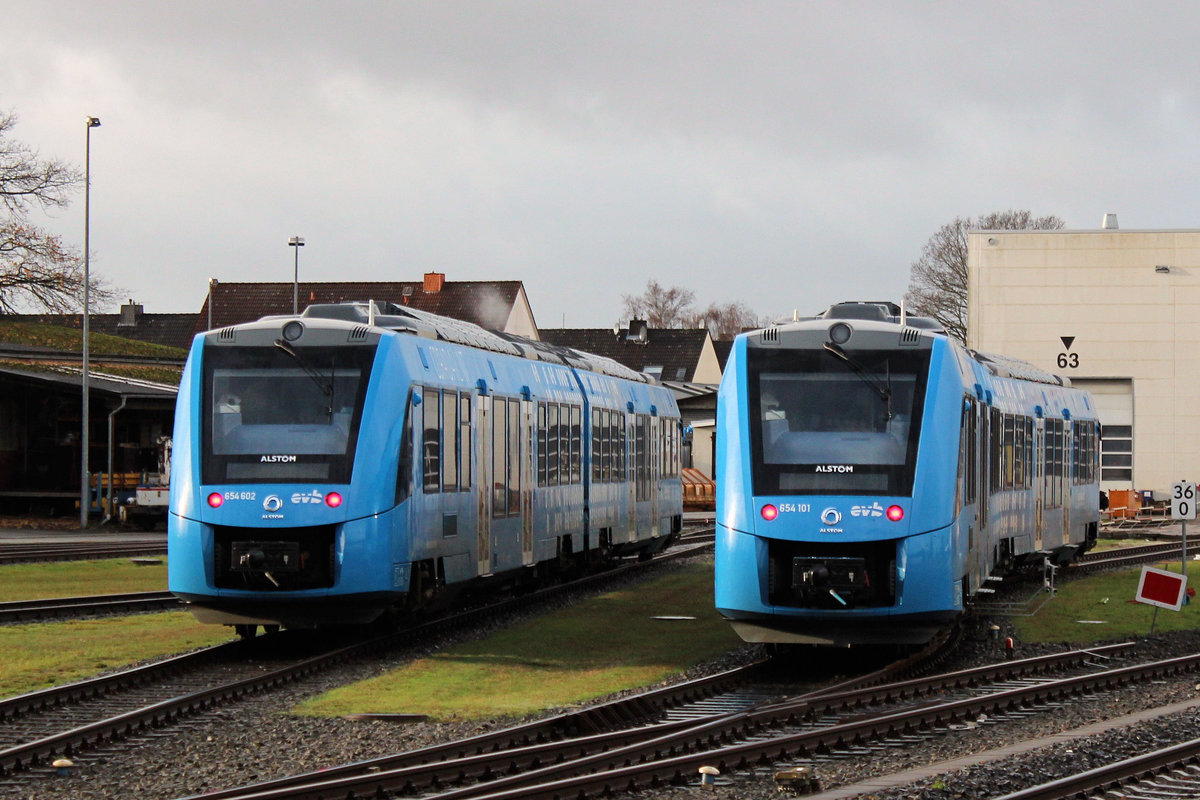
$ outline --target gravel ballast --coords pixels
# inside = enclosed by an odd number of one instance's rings
[[[378,674],[448,643],[440,640],[414,650],[345,667],[292,688],[277,691],[193,718],[159,737],[141,736],[137,747],[85,754],[67,778],[43,771],[10,786],[0,779],[0,796],[48,800],[115,797],[178,798],[421,747],[511,725],[514,720],[405,724],[372,720],[316,719],[288,715],[293,704],[333,687]],[[1052,712],[981,725],[964,735],[941,735],[914,746],[811,764],[824,790],[1056,733],[1148,708],[1200,697],[1198,674],[1167,682],[1136,686],[1066,703]],[[1024,786],[1195,737],[1200,729],[1200,711],[1192,711],[1069,743],[1057,743],[1011,760],[986,764],[916,784],[870,794],[876,800],[993,797]],[[755,773],[723,775],[715,788],[701,788],[698,784],[636,793],[629,797],[665,800],[700,797],[756,800],[781,797],[768,768]],[[1160,659],[1195,652],[1200,645],[1200,633],[1190,632],[1141,639],[1125,663]],[[984,634],[973,637],[948,670],[1004,660],[1000,641]],[[691,677],[720,671],[761,656],[759,649],[748,646],[690,672]],[[1066,649],[1057,646],[1018,648],[1017,658]],[[490,631],[482,629],[463,636],[484,636]],[[975,630],[986,631],[988,622],[980,621]]]

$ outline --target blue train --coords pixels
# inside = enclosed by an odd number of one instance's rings
[[[914,644],[926,641],[996,577],[1024,565],[1067,562],[1096,542],[1099,519],[1099,423],[1090,395],[1024,362],[969,351],[947,337],[932,320],[909,317],[891,303],[843,303],[814,318],[742,334],[734,343],[718,394],[715,601],[719,611],[746,641],[840,645],[873,643]]]
[[[416,612],[439,604],[456,593],[551,579],[560,573],[619,556],[654,554],[680,532],[682,520],[679,411],[669,390],[609,359],[484,330],[475,325],[389,304],[367,302],[309,306],[300,316],[274,317],[200,334],[192,345],[178,395],[168,525],[169,587],[202,621],[234,625],[247,637],[263,626],[309,627],[370,622],[388,612]]]

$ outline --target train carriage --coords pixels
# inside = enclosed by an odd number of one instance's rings
[[[735,341],[719,392],[717,432],[717,530],[715,587],[717,608],[748,641],[833,644],[922,642],[962,610],[990,579],[1023,565],[1067,561],[1094,543],[1098,527],[1098,421],[1089,395],[1023,362],[966,351],[927,320],[906,317],[893,304],[850,303],[832,307],[821,317],[744,334]]]
[[[682,528],[679,412],[670,391],[608,359],[487,331],[462,322],[391,305],[353,303],[310,307],[300,317],[273,317],[200,335],[193,344],[178,397],[169,523],[169,585],[201,620],[239,625],[245,634],[262,625],[304,626],[367,622],[388,611],[424,609],[462,590],[485,590],[498,584],[535,583],[582,564],[625,554],[646,555],[664,547]]]

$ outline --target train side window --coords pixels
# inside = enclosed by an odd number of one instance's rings
[[[604,408],[601,412],[601,442],[602,454],[601,459],[602,465],[601,482],[610,482],[613,478],[613,449],[612,412]]]
[[[410,497],[412,490],[413,448],[413,431],[415,415],[411,415],[412,397],[411,391],[406,399],[399,452],[395,499],[397,505]]]
[[[508,480],[507,484],[508,500],[508,516],[516,516],[520,514],[521,432],[521,417],[519,401],[511,398],[508,402],[508,440],[507,444],[508,462]]]
[[[443,457],[441,461],[442,465],[442,492],[456,492],[458,488],[459,445],[458,438],[459,427],[458,420],[458,397],[456,392],[450,391],[444,391],[442,395],[442,431]]]
[[[605,419],[606,460],[605,467],[605,480],[610,482],[619,479],[619,459],[618,452],[616,423],[618,412],[606,412]]]
[[[629,468],[628,418],[626,414],[617,412],[613,417],[619,422],[616,427],[617,451],[617,467],[619,471],[617,479],[622,482],[630,481]]]
[[[506,440],[508,403],[504,398],[494,398],[492,408],[492,464],[491,485],[493,496],[492,516],[499,519],[507,516],[507,500],[505,495],[507,483],[506,469],[507,465]]]
[[[977,437],[976,408],[975,401],[967,397],[964,402],[960,427],[960,447],[959,478],[962,486],[963,504],[968,505],[974,504],[976,500],[976,484],[978,471],[975,467],[977,451]]]
[[[592,413],[591,450],[591,478],[594,483],[601,481],[602,477],[601,416],[601,410],[593,408]]]
[[[1011,442],[1009,446],[1012,472],[1010,483],[1011,488],[1022,488],[1024,480],[1024,466],[1023,462],[1024,448],[1023,442],[1024,430],[1024,421],[1019,417],[1010,417],[1006,424],[1006,435],[1010,437]]]
[[[459,490],[468,490],[472,487],[471,450],[472,437],[471,414],[471,395],[465,392],[459,395],[459,424],[460,428],[459,441],[460,462],[459,471]]]
[[[539,401],[537,415],[537,458],[538,486],[547,486],[547,404]]]
[[[571,453],[570,472],[570,482],[578,485],[582,480],[582,409],[578,406],[570,406],[570,449]]]
[[[435,493],[439,491],[441,454],[439,433],[440,425],[439,419],[441,407],[438,390],[426,387],[422,392],[423,401],[422,406],[424,423],[422,441],[423,486],[425,493]]]
[[[1001,443],[1003,428],[1002,418],[999,410],[993,407],[990,411],[988,448],[989,480],[989,488],[992,493],[998,492],[1002,485],[1002,475],[1000,462],[1001,452]]]
[[[546,485],[553,486],[558,484],[559,466],[558,468],[559,456],[558,420],[559,412],[557,404],[551,403],[547,407],[546,437],[547,441],[546,470]]]
[[[1024,487],[1028,489],[1033,488],[1034,474],[1034,458],[1035,436],[1034,429],[1035,425],[1033,417],[1025,417],[1025,481]]]

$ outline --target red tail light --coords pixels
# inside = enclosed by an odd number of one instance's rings
[[[337,492],[330,492],[325,496],[324,501],[326,505],[332,508],[337,508],[343,503],[343,497]]]
[[[777,518],[779,512],[777,507],[772,504],[765,504],[761,510],[761,514],[764,520],[771,521]]]
[[[218,508],[223,504],[224,500],[223,495],[217,492],[212,492],[206,499],[211,508]]]
[[[893,522],[897,522],[903,519],[905,513],[903,508],[898,505],[892,505],[887,509],[886,514],[887,518]]]

